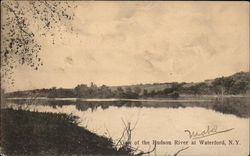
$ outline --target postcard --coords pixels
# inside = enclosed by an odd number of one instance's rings
[[[175,1],[6,1],[1,1],[1,135],[0,154],[4,156],[249,156],[249,124],[250,94],[249,71],[249,2]]]

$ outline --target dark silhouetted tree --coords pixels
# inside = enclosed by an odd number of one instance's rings
[[[29,66],[35,70],[38,70],[39,67],[43,65],[41,58],[39,57],[39,53],[42,49],[42,47],[38,40],[39,38],[44,37],[49,37],[54,42],[54,35],[66,30],[61,29],[62,25],[67,27],[66,31],[73,29],[69,28],[69,21],[73,20],[74,16],[74,9],[76,6],[71,3],[60,1],[2,1],[1,4],[1,77],[3,83],[14,84],[14,79],[12,78],[13,70],[16,66],[23,65]]]

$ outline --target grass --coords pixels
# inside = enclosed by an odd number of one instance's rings
[[[112,140],[102,136],[99,136],[89,131],[82,127],[79,127],[77,121],[77,117],[64,114],[43,113],[26,111],[25,110],[3,109],[1,111],[1,146],[5,155],[27,155],[31,156],[44,155],[48,155],[52,156],[57,155],[87,155],[91,156],[104,155],[129,155],[126,151],[122,151],[116,150],[113,146]]]

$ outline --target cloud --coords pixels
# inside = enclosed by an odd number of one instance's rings
[[[51,86],[73,87],[79,83],[88,83],[92,81],[99,84],[116,85],[123,84],[146,83],[174,81],[201,81],[205,79],[212,78],[222,75],[228,75],[239,71],[248,69],[249,37],[249,28],[248,22],[249,15],[248,4],[244,2],[150,2],[143,1],[139,2],[105,2],[99,1],[89,2],[77,1],[78,7],[76,11],[76,19],[73,23],[75,34],[67,32],[63,33],[63,39],[58,41],[56,45],[47,44],[46,40],[41,40],[43,47],[42,57],[44,61],[44,66],[37,73],[29,69],[16,70],[16,88],[23,88]],[[46,84],[38,82],[38,79],[46,81]],[[25,75],[33,75],[27,78]]]

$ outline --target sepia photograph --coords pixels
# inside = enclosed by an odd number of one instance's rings
[[[111,1],[32,1],[2,0],[1,5],[1,69],[0,150],[0,156],[246,156],[250,155],[249,132],[250,89],[249,60],[249,3],[245,1]]]

